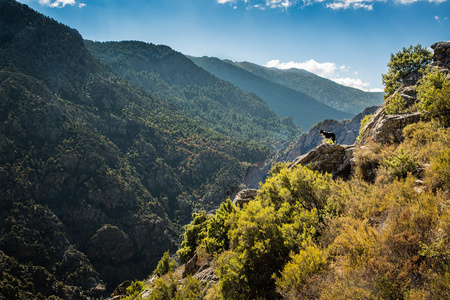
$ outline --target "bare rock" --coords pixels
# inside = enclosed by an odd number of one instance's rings
[[[182,278],[184,278],[188,276],[189,275],[195,274],[198,271],[199,267],[197,264],[197,259],[198,257],[196,252],[193,257],[185,264],[185,266],[184,270],[182,274]]]
[[[132,282],[129,280],[127,280],[123,282],[118,286],[117,287],[111,295],[111,299],[112,298],[123,296],[128,296],[127,288],[131,285]]]
[[[241,207],[245,204],[252,200],[254,200],[257,194],[257,190],[255,189],[243,189],[238,193],[233,201],[234,204]]]
[[[298,165],[308,166],[312,169],[324,173],[326,172],[332,174],[333,178],[340,177],[345,178],[349,178],[352,171],[351,162],[355,148],[354,145],[321,144],[306,154],[298,157],[292,162],[289,168],[292,168]]]

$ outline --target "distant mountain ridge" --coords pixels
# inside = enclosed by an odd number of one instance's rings
[[[352,118],[353,114],[337,110],[329,106],[319,102],[311,96],[297,91],[261,77],[250,72],[228,61],[224,61],[213,57],[204,57],[198,58],[194,57],[190,57],[195,63],[214,75],[224,80],[228,81],[244,90],[254,93],[263,98],[274,111],[282,117],[291,117],[305,132],[315,124],[325,119],[334,119],[339,120]]]
[[[173,50],[169,47],[134,41],[110,42],[99,42],[85,41],[85,45],[92,54],[108,65],[124,79],[141,87],[171,102],[187,115],[204,123],[219,132],[235,138],[264,143],[268,145],[284,142],[288,140],[293,140],[301,134],[300,129],[288,118],[282,119],[258,96],[240,89],[228,82],[221,80],[199,67],[181,53]]]
[[[341,85],[331,80],[321,77],[302,69],[285,69],[270,68],[247,62],[230,62],[254,74],[306,94],[320,102],[328,105],[336,109],[355,114],[358,114],[366,108],[372,106],[379,106],[383,101],[383,92],[367,92],[354,88]]]

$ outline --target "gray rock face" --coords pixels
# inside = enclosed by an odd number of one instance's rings
[[[246,189],[242,190],[238,193],[233,201],[233,205],[234,204],[241,207],[245,204],[252,200],[254,200],[257,194],[257,189]]]
[[[361,113],[357,115],[351,120],[338,121],[332,120],[326,120],[317,124],[310,129],[308,133],[301,135],[299,139],[294,143],[278,151],[267,161],[263,164],[255,164],[247,169],[243,184],[250,188],[258,188],[260,182],[264,182],[270,169],[275,163],[283,161],[292,161],[303,154],[307,153],[311,150],[322,144],[323,137],[319,133],[320,129],[327,131],[331,131],[336,134],[337,144],[349,145],[354,144],[359,133],[360,123],[363,117],[376,111],[377,107],[369,107]]]
[[[354,145],[340,145],[336,144],[332,145],[328,144],[321,144],[306,154],[298,157],[292,162],[289,168],[292,168],[298,165],[310,166],[311,169],[324,173],[326,172],[332,174],[333,178],[340,177],[345,178],[349,178],[352,169],[351,164],[351,159],[353,158],[353,154],[356,149]]]

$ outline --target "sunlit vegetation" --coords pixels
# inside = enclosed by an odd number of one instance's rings
[[[390,60],[388,64],[388,73],[382,75],[382,80],[385,87],[384,92],[386,93],[385,98],[393,94],[407,76],[413,72],[418,71],[432,61],[432,53],[428,50],[420,45],[412,46],[407,48],[405,47],[400,51],[395,54],[391,54]]]
[[[278,164],[272,170],[269,177],[259,190],[255,200],[240,208],[231,206],[229,201],[223,204],[215,216],[200,212],[186,230],[185,240],[179,253],[199,253],[216,257],[218,285],[213,285],[204,292],[208,299],[428,299],[445,299],[450,297],[450,271],[448,265],[450,257],[450,150],[450,129],[445,121],[448,114],[433,115],[434,100],[439,101],[441,91],[433,92],[421,85],[430,80],[428,76],[417,84],[418,95],[437,95],[437,98],[421,96],[415,106],[424,108],[425,116],[423,121],[406,126],[403,131],[404,142],[381,145],[371,141],[356,151],[354,176],[346,181],[299,166],[290,169],[284,164]],[[445,81],[440,86],[445,89]]]

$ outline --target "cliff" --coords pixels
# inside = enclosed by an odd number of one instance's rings
[[[354,144],[359,133],[360,123],[364,116],[371,114],[377,110],[377,107],[369,107],[359,114],[358,114],[350,120],[337,121],[335,120],[325,120],[313,126],[306,134],[302,134],[296,142],[292,143],[277,151],[264,163],[255,164],[247,169],[243,182],[246,187],[253,188],[258,188],[260,182],[264,182],[267,177],[268,172],[275,163],[285,161],[289,162],[294,160],[301,155],[305,155],[310,151],[319,146],[320,147],[324,138],[319,133],[320,130],[331,131],[336,133],[336,143],[342,145],[352,145]]]

